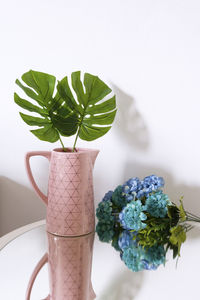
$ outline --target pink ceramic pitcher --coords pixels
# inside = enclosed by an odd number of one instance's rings
[[[93,290],[91,282],[91,272],[92,254],[95,226],[94,202],[93,189],[93,178],[92,174],[94,163],[99,151],[95,150],[78,148],[75,153],[68,149],[66,153],[61,149],[55,149],[51,152],[42,151],[30,152],[26,153],[26,165],[28,176],[33,187],[38,195],[47,205],[47,209],[46,228],[48,240],[48,252],[41,258],[34,271],[29,282],[26,295],[26,300],[29,300],[34,281],[38,273],[44,264],[48,262],[50,290],[50,295],[45,299],[56,300],[93,300],[96,296]],[[48,194],[47,196],[42,193],[35,182],[30,167],[29,158],[37,155],[46,157],[50,162],[50,166],[48,186]]]

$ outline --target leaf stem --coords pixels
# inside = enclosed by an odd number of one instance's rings
[[[80,130],[80,126],[79,128],[76,135],[74,143],[72,150],[72,152],[74,152],[77,140],[79,135]]]
[[[76,144],[80,131],[81,127],[84,117],[86,109],[86,107],[84,107],[83,113],[82,113],[80,121],[79,126],[75,139],[74,144],[72,150],[72,152],[74,152]]]
[[[65,148],[61,138],[59,134],[59,139],[60,141],[64,152],[66,152],[66,148]]]

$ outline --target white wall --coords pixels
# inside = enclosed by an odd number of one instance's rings
[[[27,125],[20,120],[18,109],[13,100],[13,93],[17,88],[13,81],[27,71],[32,69],[54,74],[59,79],[75,70],[86,71],[97,75],[111,85],[116,93],[118,105],[118,114],[112,129],[106,136],[89,144],[80,140],[77,145],[101,149],[94,171],[96,202],[100,200],[106,191],[113,188],[131,176],[143,176],[154,173],[165,177],[169,194],[174,202],[183,194],[185,194],[185,207],[200,214],[200,160],[199,156],[200,150],[199,132],[200,128],[200,87],[199,82],[200,74],[200,2],[196,0],[120,0],[100,1],[88,0],[80,1],[49,0],[19,1],[8,0],[1,4],[0,13],[0,52],[1,100],[0,119],[1,125],[0,200],[0,235],[19,226],[44,217],[45,207],[32,191],[26,175],[23,161],[25,152],[32,150],[49,150],[61,145],[57,143],[53,145],[38,140],[30,133]],[[44,191],[46,187],[48,164],[44,159],[35,158],[33,162],[34,173]],[[65,145],[72,145],[73,138],[65,139]]]
[[[52,149],[60,144],[50,144],[37,140],[29,131],[29,127],[19,118],[18,109],[13,100],[13,93],[17,88],[14,81],[31,68],[37,70],[54,74],[59,79],[75,70],[81,70],[96,74],[112,86],[117,95],[118,113],[113,129],[104,137],[89,144],[93,148],[98,147],[101,151],[95,167],[96,196],[97,202],[109,188],[113,188],[130,176],[145,175],[154,172],[165,177],[168,184],[167,188],[174,197],[184,193],[188,207],[192,205],[198,209],[199,189],[200,179],[199,174],[200,162],[199,155],[200,145],[198,137],[200,126],[199,118],[200,98],[199,80],[200,60],[200,2],[195,0],[167,1],[88,1],[41,1],[7,0],[1,7],[0,13],[1,43],[1,108],[0,112],[1,132],[1,186],[5,180],[10,188],[1,188],[1,202],[5,208],[9,197],[13,210],[23,210],[17,201],[18,197],[10,192],[17,184],[29,188],[29,197],[32,192],[25,172],[23,159],[26,151],[40,149]],[[46,174],[48,163],[43,159],[35,159],[33,166],[43,189],[47,178]],[[25,203],[31,221],[44,214],[45,209],[38,199],[34,199],[35,210],[29,210],[30,200],[28,196]],[[73,138],[65,140],[66,145],[71,145]],[[78,146],[88,146],[86,142],[79,141]],[[6,217],[1,208],[1,220]],[[37,214],[32,219],[31,214]],[[20,218],[20,225],[24,221]]]

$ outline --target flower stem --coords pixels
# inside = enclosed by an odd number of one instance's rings
[[[197,216],[191,213],[186,211],[186,215],[190,217],[194,217],[196,219],[200,220],[200,217]]]
[[[66,152],[66,148],[65,148],[61,138],[59,135],[59,139],[60,141],[64,152]]]

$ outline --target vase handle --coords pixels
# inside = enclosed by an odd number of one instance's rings
[[[92,283],[90,280],[90,288],[89,286],[90,296],[89,294],[90,299],[88,300],[94,300],[96,297],[96,295],[93,288]]]
[[[32,288],[34,284],[36,278],[38,274],[42,268],[48,261],[48,255],[46,252],[43,257],[40,260],[36,266],[33,272],[29,281],[28,286],[26,292],[25,300],[30,300],[30,299]],[[92,283],[90,280],[89,289],[89,300],[94,300],[96,297],[96,295],[93,289]],[[48,295],[44,300],[50,300],[50,295]]]
[[[30,166],[30,157],[35,156],[43,156],[47,158],[50,162],[51,154],[51,152],[49,151],[31,151],[33,152],[28,152],[25,157],[25,164],[28,176],[29,179],[32,185],[32,186],[36,192],[38,196],[42,199],[47,206],[48,202],[48,199],[46,195],[44,195],[38,187],[33,177],[33,175]]]
[[[48,255],[46,252],[44,255],[38,263],[35,268],[33,272],[29,281],[26,293],[25,300],[30,300],[31,293],[33,285],[38,274],[41,269],[48,261]],[[50,296],[49,295],[48,297],[43,300],[46,300],[50,299]]]

